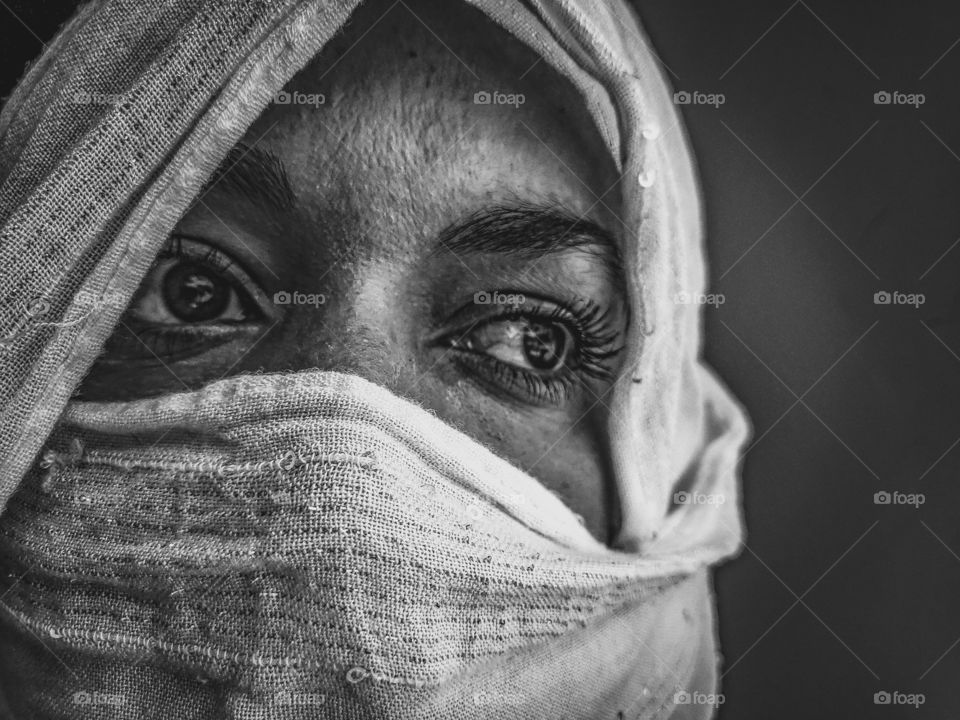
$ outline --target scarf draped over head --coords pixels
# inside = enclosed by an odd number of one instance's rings
[[[705,282],[701,199],[691,152],[658,61],[634,13],[620,0],[468,0],[577,87],[622,177],[625,269],[632,323],[627,332],[626,371],[609,398],[612,463],[623,522],[614,550],[598,544],[542,486],[411,404],[355,377],[316,372],[231,378],[196,392],[125,404],[70,401],[169,234],[227,154],[280,90],[342,27],[362,0],[94,0],[65,26],[11,95],[0,117],[0,492],[1,643],[0,709],[36,717],[509,717],[526,718],[709,717],[714,707],[695,698],[716,691],[715,631],[708,568],[735,553],[742,540],[736,466],[748,423],[733,399],[702,363],[700,304]],[[273,587],[276,614],[342,590],[351,600],[300,647],[267,621],[263,599],[189,594],[206,569],[228,584],[252,569],[205,565],[191,549],[182,507],[173,536],[121,504],[92,531],[90,498],[115,494],[131,469],[161,478],[142,495],[158,518],[188,477],[206,477],[191,451],[215,467],[233,500],[274,475],[302,466],[299,489],[314,498],[324,473],[336,472],[355,491],[328,516],[285,514],[314,529],[315,550],[326,543],[322,529],[364,515],[381,518],[371,535],[390,534],[389,500],[363,494],[387,467],[402,465],[430,491],[424,502],[450,508],[420,519],[421,535],[396,524],[406,555],[374,543],[360,523],[346,562],[384,577],[373,557],[400,563],[381,587],[304,562],[275,525],[268,540],[250,525],[249,552],[258,556],[257,578],[273,577],[261,551],[269,545],[280,574],[310,577],[309,583]],[[158,437],[152,449],[86,450],[130,427]],[[188,587],[176,613],[150,593],[171,594],[174,575]],[[383,586],[414,599],[402,608],[372,598]],[[313,449],[278,464],[271,460],[293,439]],[[444,546],[462,541],[466,559],[444,558]],[[408,556],[417,548],[432,560],[415,569]],[[194,446],[167,430],[196,429]],[[337,432],[320,433],[315,422],[322,414]],[[446,581],[464,594],[455,598],[436,589]],[[186,446],[188,458],[179,467],[169,461]],[[416,514],[401,498],[391,512]],[[195,491],[216,507],[206,484]],[[57,489],[69,480],[81,493]],[[221,526],[207,524],[205,541]]]

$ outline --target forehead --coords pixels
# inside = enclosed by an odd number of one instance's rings
[[[576,89],[533,52],[466,3],[429,0],[394,4],[376,0],[364,2],[345,29],[285,87],[293,103],[271,105],[248,132],[244,142],[272,153],[283,163],[302,222],[316,224],[320,233],[374,253],[392,244],[427,244],[432,234],[461,216],[493,203],[534,201],[559,206],[615,230],[619,193],[614,165]]]

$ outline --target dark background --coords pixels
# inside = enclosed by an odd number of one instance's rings
[[[749,536],[742,556],[719,571],[720,623],[725,663],[723,720],[826,718],[960,718],[960,411],[960,87],[960,9],[955,2],[829,2],[825,0],[642,0],[638,5],[676,89],[724,94],[723,106],[685,106],[684,111],[703,174],[710,240],[712,291],[725,295],[724,305],[707,309],[707,356],[751,412],[756,433],[745,457],[744,483]],[[0,89],[4,94],[72,10],[72,1],[0,2],[0,47],[6,47]],[[877,691],[925,694],[921,708],[873,704]],[[922,107],[876,105],[875,91],[923,93]],[[924,294],[921,307],[874,304],[876,291]],[[876,505],[874,492],[924,493],[924,505]]]

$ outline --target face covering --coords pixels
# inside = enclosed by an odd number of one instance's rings
[[[26,75],[0,114],[0,504],[1,711],[12,717],[384,718],[706,718],[714,712],[717,663],[709,567],[736,552],[742,537],[736,482],[737,453],[748,432],[744,414],[700,360],[700,315],[694,299],[703,291],[702,217],[692,158],[657,62],[633,14],[621,2],[471,0],[491,19],[537,52],[578,88],[623,178],[627,294],[634,323],[627,331],[626,375],[612,393],[610,457],[624,517],[614,549],[598,545],[558,500],[531,478],[412,404],[360,379],[317,371],[231,378],[194,393],[123,403],[68,402],[178,219],[272,96],[342,27],[358,0],[160,0],[147,6],[127,0],[103,0],[84,6]],[[116,96],[111,103],[77,103],[78,92]]]
[[[72,672],[56,671],[42,698],[18,699],[17,717],[38,717],[54,708],[78,714],[77,700],[129,717],[366,717],[401,718],[662,717],[712,656],[705,574],[664,574],[658,564],[610,550],[593,539],[561,501],[534,480],[420,408],[359,377],[317,371],[226,379],[197,392],[126,403],[79,403],[69,408],[43,459],[9,507],[5,526],[18,536],[2,547],[5,558],[34,558],[40,567],[13,562],[7,569],[25,578],[6,600],[10,614],[22,624],[25,644],[48,643]],[[5,679],[38,669],[7,661]],[[49,678],[57,660],[40,654],[40,677]],[[178,685],[175,698],[164,686]]]

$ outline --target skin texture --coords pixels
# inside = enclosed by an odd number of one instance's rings
[[[484,208],[536,204],[588,219],[619,239],[617,174],[598,134],[573,88],[534,54],[470,7],[436,1],[391,5],[378,0],[362,6],[344,32],[287,85],[287,91],[324,95],[324,104],[272,104],[248,131],[244,144],[273,154],[283,165],[295,203],[282,211],[264,209],[224,182],[214,182],[176,228],[232,258],[231,273],[243,275],[263,316],[247,322],[202,327],[216,335],[179,347],[154,342],[137,328],[162,302],[161,270],[178,262],[170,259],[147,280],[117,333],[127,339],[111,341],[78,395],[85,399],[125,399],[195,388],[226,375],[319,368],[358,374],[418,403],[542,481],[580,515],[594,536],[607,541],[617,529],[618,511],[608,467],[607,396],[619,371],[622,352],[604,359],[604,377],[574,371],[567,392],[533,395],[489,370],[477,336],[466,335],[503,306],[474,304],[475,292],[498,290],[517,293],[563,308],[578,308],[588,301],[603,310],[606,346],[611,351],[622,345],[628,315],[617,271],[603,261],[604,253],[589,245],[554,253],[532,252],[525,256],[447,249],[443,231]],[[484,89],[525,95],[523,105],[475,105],[474,94]],[[271,299],[281,290],[323,295],[323,304],[276,305]]]

